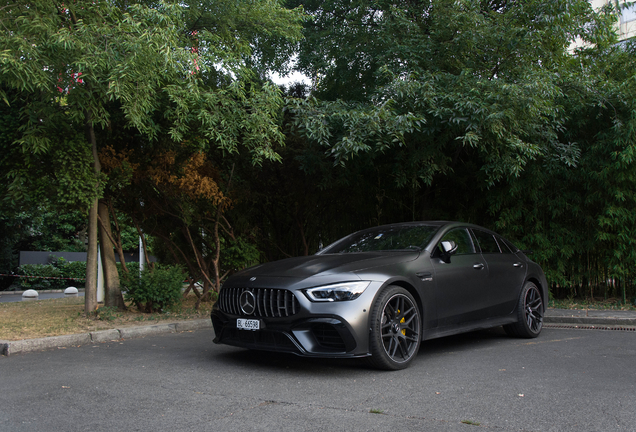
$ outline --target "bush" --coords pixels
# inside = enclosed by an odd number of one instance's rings
[[[62,258],[52,257],[51,264],[25,264],[18,267],[17,274],[31,277],[25,278],[19,278],[19,283],[22,288],[27,289],[31,288],[50,289],[63,289],[70,285],[79,286],[85,286],[86,262],[70,262]],[[64,279],[42,279],[44,278],[66,278]],[[72,278],[78,278],[74,280],[66,280]]]
[[[139,263],[137,262],[131,261],[133,262],[126,262],[126,267],[130,273],[139,273]],[[116,265],[118,272],[119,275],[123,277],[124,273],[121,263],[117,262]]]
[[[63,258],[58,259],[53,261],[52,264],[54,266],[59,270],[63,278],[77,278],[76,280],[68,281],[61,281],[63,286],[67,286],[71,283],[75,285],[85,285],[86,269],[86,262],[82,261],[69,262]]]
[[[183,284],[186,274],[182,267],[178,266],[174,266],[160,265],[156,264],[154,269],[147,267],[140,273],[131,271],[127,274],[121,275],[121,282],[122,286],[125,290],[125,297],[127,301],[131,301],[135,303],[140,311],[149,313],[167,310],[180,302],[182,297],[182,290]]]
[[[60,287],[65,281],[57,279],[41,279],[39,278],[52,277],[62,277],[61,271],[52,265],[48,264],[25,264],[18,267],[17,274],[30,277],[19,278],[21,287],[27,289],[35,287],[45,289],[55,289]]]

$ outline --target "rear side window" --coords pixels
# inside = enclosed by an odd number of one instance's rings
[[[479,244],[482,253],[501,253],[501,252],[495,238],[492,234],[483,231],[477,230],[472,230]]]
[[[514,244],[507,240],[502,238],[503,241],[508,247],[512,253],[515,253],[520,250],[519,248],[514,245]]]
[[[503,254],[514,253],[513,250],[510,245],[506,240],[499,236],[495,236],[501,250]]]

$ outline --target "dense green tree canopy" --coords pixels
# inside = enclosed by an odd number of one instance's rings
[[[316,79],[316,101],[298,103],[298,124],[310,138],[326,145],[339,162],[361,151],[383,152],[392,147],[404,147],[409,154],[409,167],[403,167],[402,183],[413,179],[430,185],[435,175],[451,172],[458,157],[468,153],[479,163],[486,180],[491,184],[510,175],[517,176],[528,161],[561,150],[567,163],[576,153],[567,143],[558,139],[567,115],[558,103],[571,52],[570,47],[576,38],[607,44],[615,40],[602,37],[614,16],[604,11],[595,12],[586,0],[513,2],[440,1],[408,2],[356,1],[310,2],[304,6],[315,18],[307,27],[307,37],[303,44],[299,63],[301,68]]]
[[[289,111],[295,116],[287,141],[298,146],[293,159],[302,172],[317,179],[318,208],[335,218],[325,225],[310,218],[308,224],[321,233],[349,230],[398,220],[457,219],[479,223],[501,231],[523,247],[537,250],[535,257],[544,266],[558,295],[571,295],[578,287],[605,286],[609,276],[632,285],[634,228],[633,180],[634,58],[633,42],[616,43],[615,24],[618,18],[614,3],[595,11],[587,1],[469,2],[443,0],[406,2],[360,1],[300,2],[314,19],[306,24],[298,65],[314,82],[310,97],[293,102]],[[328,168],[329,159],[338,165]]]
[[[215,149],[224,154],[233,154],[244,148],[255,162],[278,158],[274,148],[284,142],[276,121],[283,101],[277,87],[259,80],[262,70],[283,64],[286,52],[300,36],[301,9],[287,10],[277,2],[225,1],[182,3],[166,1],[144,3],[99,1],[63,3],[37,0],[9,3],[4,8],[0,22],[4,30],[0,35],[0,97],[20,110],[18,137],[6,144],[13,160],[21,162],[2,173],[13,183],[7,189],[16,199],[32,190],[28,177],[43,178],[50,174],[57,179],[69,172],[70,184],[63,184],[66,202],[91,210],[89,220],[89,260],[87,268],[87,286],[93,286],[97,244],[97,200],[103,193],[105,182],[98,154],[109,142],[98,141],[114,128],[129,131],[130,142],[144,145],[127,150],[151,153],[161,146],[167,152],[171,147],[193,152]],[[52,155],[65,162],[62,170],[47,170],[46,160]],[[96,306],[87,294],[87,312]]]

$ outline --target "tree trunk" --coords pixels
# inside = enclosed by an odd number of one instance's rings
[[[115,240],[114,242],[117,253],[119,257],[121,266],[124,273],[128,273],[128,269],[126,265],[125,256],[122,246],[121,237],[121,230],[119,226],[112,202],[112,200],[108,200],[108,207],[112,216],[115,226],[116,234],[117,234],[116,238],[110,237],[111,241]]]
[[[114,246],[111,240],[112,236],[108,206],[104,202],[100,201],[98,207],[98,213],[101,220],[99,236],[100,240],[102,266],[104,270],[105,296],[105,306],[114,307],[120,310],[125,310],[126,308],[121,291],[119,276],[116,265],[116,261],[114,251]]]
[[[97,217],[98,213],[97,209],[98,205],[98,200],[96,197],[89,211],[88,230],[88,238],[87,261],[86,274],[85,297],[85,314],[88,316],[97,309],[97,258],[98,254],[97,233],[98,220]]]

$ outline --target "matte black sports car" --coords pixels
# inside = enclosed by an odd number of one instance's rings
[[[390,370],[406,368],[417,354],[421,341],[453,334],[503,325],[507,334],[529,338],[537,337],[541,331],[548,286],[542,269],[509,241],[482,227],[463,223],[434,221],[393,224],[360,231],[343,238],[312,256],[287,259],[256,266],[239,272],[225,281],[211,316],[216,336],[214,342],[252,349],[286,352],[309,357],[367,357],[372,366]]]

